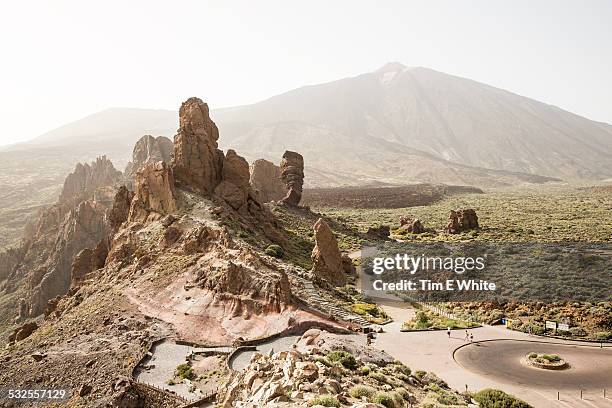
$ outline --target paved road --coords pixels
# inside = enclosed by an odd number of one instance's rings
[[[399,333],[399,323],[385,326],[385,333],[381,333],[375,342],[375,346],[387,352],[406,364],[414,370],[421,369],[434,372],[450,384],[453,389],[464,390],[466,385],[473,391],[489,387],[501,389],[525,400],[538,408],[612,408],[612,400],[603,398],[603,386],[607,384],[608,394],[612,397],[612,349],[587,348],[562,346],[561,344],[580,344],[553,339],[548,340],[499,327],[487,326],[470,330],[474,335],[475,342],[494,339],[507,339],[533,341],[551,341],[550,348],[539,348],[542,343],[530,343],[525,349],[522,345],[513,347],[512,343],[526,343],[521,341],[484,346],[469,345],[456,352],[460,363],[454,360],[453,353],[457,348],[466,344],[464,340],[464,330],[453,331],[449,339],[445,331],[411,332]],[[514,365],[511,357],[517,353],[525,354],[532,350],[537,352],[541,350],[564,355],[577,368],[566,373],[543,373],[535,369],[524,367],[527,371],[523,371],[520,365],[520,356]],[[395,319],[402,321],[413,313],[407,304],[402,305],[397,303],[391,305],[387,302],[382,305],[386,312]],[[580,400],[580,386],[585,388],[585,399]],[[568,385],[578,378],[582,384]],[[557,401],[557,391],[561,392],[560,401]],[[561,374],[557,383],[554,374]],[[596,374],[598,369],[602,370],[601,377]]]

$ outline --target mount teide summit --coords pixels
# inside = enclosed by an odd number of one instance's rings
[[[378,168],[392,179],[396,173],[415,181],[444,181],[446,172],[469,171],[448,166],[445,172],[434,174],[411,173],[402,157],[405,153],[415,155],[409,159],[434,169],[445,165],[432,159],[440,159],[468,166],[557,177],[568,180],[609,178],[612,174],[612,126],[592,121],[546,104],[474,81],[449,75],[426,68],[409,68],[397,63],[391,63],[374,72],[319,85],[303,87],[252,105],[217,111],[215,115],[234,147],[247,151],[272,151],[274,155],[286,148],[300,150],[309,162],[317,159],[308,155],[335,156],[334,164],[340,171],[347,170],[359,176],[365,166]]]

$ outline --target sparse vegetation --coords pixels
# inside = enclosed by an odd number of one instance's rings
[[[274,244],[272,244],[267,247],[264,251],[266,255],[272,256],[276,258],[283,258],[284,252],[283,248],[281,246]]]
[[[349,353],[345,351],[341,351],[337,350],[338,351],[333,351],[327,354],[327,359],[332,362],[338,362],[344,367],[348,369],[353,370],[357,368],[357,362],[354,356]]]
[[[336,397],[331,396],[327,395],[323,395],[323,396],[316,397],[309,401],[309,406],[322,405],[320,406],[329,407],[340,407],[340,403]]]
[[[193,380],[197,377],[196,376],[192,368],[192,367],[187,364],[181,364],[176,367],[175,372],[176,377],[183,379]]]
[[[462,329],[476,327],[479,325],[461,320],[451,319],[434,313],[428,310],[422,309],[417,312],[412,320],[404,322],[403,329],[408,330],[445,330],[450,327],[452,329]]]
[[[532,408],[532,406],[517,398],[500,390],[490,389],[484,389],[475,394],[473,398],[478,402],[481,408]]]
[[[363,397],[370,398],[375,394],[376,390],[373,388],[368,386],[362,385],[358,385],[353,387],[349,390],[349,395],[353,397],[353,398],[357,398],[361,399]]]

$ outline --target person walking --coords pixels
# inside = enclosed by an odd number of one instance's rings
[[[473,343],[473,337],[474,339],[473,333],[470,333],[470,343]]]
[[[451,329],[449,326],[447,329],[447,334],[449,339],[450,339],[451,333]]]
[[[467,328],[465,331],[465,340],[466,342],[469,341],[469,334]]]

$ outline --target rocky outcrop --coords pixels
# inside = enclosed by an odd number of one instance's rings
[[[149,135],[145,135],[137,141],[134,147],[132,155],[132,161],[128,163],[124,172],[124,177],[128,183],[133,183],[135,179],[137,172],[143,168],[148,163],[154,163],[160,161],[170,164],[173,151],[173,143],[169,138],[162,136],[154,137]]]
[[[319,218],[317,222],[313,226],[315,238],[315,246],[312,252],[313,272],[315,276],[326,281],[335,286],[343,286],[346,282],[341,254],[338,247],[337,241],[330,227],[323,219]]]
[[[74,171],[66,177],[59,199],[63,203],[72,203],[91,198],[98,187],[111,186],[120,181],[122,176],[121,172],[115,169],[111,161],[106,158],[106,155],[98,158],[90,164],[77,164]]]
[[[280,167],[269,161],[264,159],[258,159],[253,162],[250,167],[250,185],[255,191],[259,200],[262,202],[278,201],[284,198],[287,193],[287,190],[281,176],[281,171]]]
[[[364,398],[349,391],[357,385],[372,395],[386,391],[389,407],[417,406],[419,400],[425,393],[419,388],[424,387],[415,378],[410,376],[410,369],[384,352],[358,343],[343,336],[334,335],[318,329],[309,329],[293,346],[290,350],[277,352],[269,355],[255,353],[246,368],[232,377],[227,386],[220,390],[218,401],[220,407],[228,408],[235,407],[292,407],[323,406],[312,403],[316,398],[325,396],[336,404],[327,406],[362,407],[382,407],[384,405],[364,402]],[[395,389],[401,389],[401,394],[390,392],[391,387],[378,379],[393,378]],[[339,362],[330,362],[330,356]],[[452,398],[458,398],[456,393]],[[368,371],[369,375],[362,374]]]
[[[11,344],[22,340],[30,336],[34,331],[38,329],[38,324],[35,322],[28,322],[16,328],[11,335],[10,334],[8,340],[9,344]]]
[[[198,98],[192,97],[182,104],[179,113],[179,129],[174,139],[174,153],[172,163],[175,179],[180,186],[189,189],[208,195],[212,194],[221,181],[224,156],[222,151],[218,149],[218,142],[219,134],[216,124],[210,119],[208,105]]]
[[[114,198],[111,209],[109,211],[108,217],[110,224],[111,228],[116,231],[129,217],[130,208],[131,204],[134,194],[132,191],[128,190],[126,186],[121,186],[117,191]]]
[[[104,238],[93,248],[86,248],[81,251],[75,256],[71,266],[71,286],[73,287],[77,286],[92,272],[104,267],[109,250],[109,239]]]
[[[356,268],[352,260],[348,254],[344,253],[343,253],[341,257],[343,270],[346,275],[356,275]]]
[[[134,197],[131,203],[130,211],[128,219],[131,221],[137,221],[142,222],[160,219],[164,215],[176,211],[177,207],[175,186],[172,168],[164,162],[147,163],[144,168],[137,173]]]
[[[304,171],[304,161],[302,156],[298,153],[290,151],[286,151],[283,155],[280,167],[282,180],[285,184],[287,193],[286,194],[282,201],[286,204],[292,206],[297,206],[301,199],[303,189]]]
[[[49,300],[55,297],[66,293],[71,283],[73,258],[85,248],[96,248],[102,240],[107,238],[110,229],[105,216],[106,208],[92,201],[83,201],[74,209],[70,211],[60,226],[53,249],[46,258],[46,262],[36,268],[28,277],[30,293],[26,301],[27,316],[36,316],[43,313]],[[35,259],[29,259],[26,265],[36,265],[35,260],[37,255],[33,246],[30,250],[29,256]]]
[[[400,219],[400,231],[407,232],[415,234],[421,234],[427,231],[426,230],[418,218],[413,219],[413,218],[402,216]]]
[[[462,209],[458,210],[451,210],[449,216],[449,220],[446,229],[447,232],[451,234],[457,234],[462,232],[479,228],[478,217],[474,209]]]
[[[386,225],[379,225],[381,226],[373,227],[369,227],[366,233],[369,236],[374,238],[383,239],[388,239],[390,235],[390,227]]]
[[[252,193],[249,182],[249,166],[247,161],[233,150],[228,150],[223,162],[221,182],[214,190],[215,195],[221,198],[226,202],[234,209],[240,212],[244,212],[249,211],[245,208],[249,197]]]

